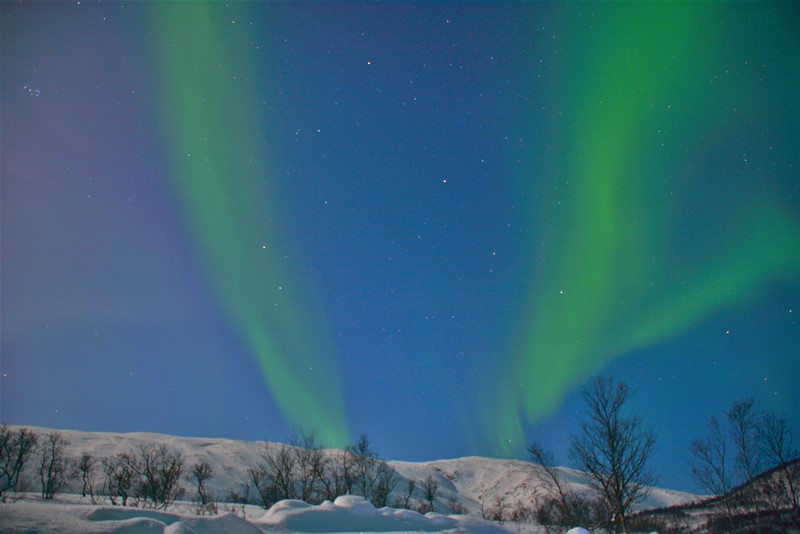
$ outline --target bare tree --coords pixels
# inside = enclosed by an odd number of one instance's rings
[[[277,491],[273,480],[268,475],[266,467],[261,463],[247,470],[249,483],[255,488],[262,507],[268,509],[279,500],[277,496]],[[251,486],[247,485],[248,489]]]
[[[334,500],[337,496],[352,494],[355,483],[355,474],[354,455],[348,450],[337,450],[332,452],[323,466],[323,472],[320,476],[320,484],[321,498],[329,500]]]
[[[411,478],[407,480],[407,484],[406,491],[403,495],[402,500],[400,506],[406,509],[411,509],[411,502],[413,495],[417,483],[417,479]]]
[[[41,460],[39,466],[39,471],[42,487],[41,494],[43,499],[53,499],[56,493],[62,490],[67,483],[67,468],[68,466],[65,455],[65,448],[68,443],[59,432],[52,432],[45,435],[40,441],[40,450]]]
[[[526,523],[531,522],[537,517],[534,509],[523,501],[517,501],[514,506],[508,514],[510,521],[517,523]],[[550,532],[547,528],[546,532]],[[559,529],[561,532],[563,529]]]
[[[378,458],[377,454],[370,446],[368,438],[363,434],[355,444],[349,446],[343,451],[335,451],[328,455],[317,442],[317,433],[303,433],[298,431],[294,433],[290,444],[267,444],[261,461],[248,470],[248,479],[258,492],[261,506],[268,508],[278,501],[284,499],[300,499],[314,504],[326,499],[330,501],[343,494],[360,494],[379,507],[385,506],[391,492],[397,484],[396,473],[386,462]]]
[[[90,496],[92,504],[97,504],[94,495],[94,478],[97,464],[95,459],[88,453],[83,453],[80,457],[74,461],[74,468],[76,473],[80,475],[82,486],[81,493],[83,497]]]
[[[105,490],[110,500],[112,505],[117,506],[117,497],[121,499],[122,506],[127,506],[127,502],[132,492],[133,486],[137,475],[134,467],[135,461],[129,453],[121,453],[113,457],[104,459],[103,462],[103,470],[105,478]]]
[[[260,463],[248,470],[248,475],[260,498],[261,506],[267,509],[280,500],[297,498],[296,487],[296,466],[297,456],[290,445],[282,444],[271,444],[267,443]]]
[[[194,500],[195,504],[195,510],[198,515],[216,515],[217,511],[217,505],[215,500],[206,486],[206,482],[213,477],[213,470],[210,464],[206,461],[202,461],[194,464],[190,470],[188,478],[195,488],[197,494]]]
[[[468,514],[468,510],[459,500],[457,494],[452,494],[447,501],[447,505],[450,514],[455,515],[464,515]]]
[[[388,505],[388,498],[391,493],[398,483],[398,479],[394,470],[384,460],[378,460],[377,467],[377,479],[373,491],[373,504],[379,508],[384,507]]]
[[[763,413],[759,431],[759,438],[762,454],[769,467],[773,467],[779,469],[779,487],[777,493],[785,497],[789,506],[798,511],[798,496],[800,481],[800,463],[794,461],[800,457],[800,452],[794,446],[792,433],[785,416],[777,416],[771,412]]]
[[[372,449],[366,434],[361,434],[357,442],[347,447],[346,451],[350,456],[354,477],[353,489],[355,493],[362,496],[368,500],[372,500],[373,489],[377,479],[377,475],[376,466],[378,458],[377,452]]]
[[[726,414],[730,425],[730,432],[734,444],[735,464],[740,473],[740,478],[745,481],[752,482],[762,470],[762,462],[759,453],[759,415],[756,409],[754,399],[749,398],[742,401],[734,401]]]
[[[283,444],[275,444],[267,447],[264,458],[267,475],[276,489],[276,496],[277,500],[297,498],[294,473],[296,461],[296,457],[290,446]]]
[[[429,475],[426,479],[421,482],[421,488],[423,492],[425,501],[427,502],[427,507],[428,511],[434,511],[434,503],[438,489],[438,483],[433,477]]]
[[[138,493],[144,499],[145,505],[158,509],[165,509],[184,493],[180,483],[183,472],[184,460],[180,452],[172,451],[165,445],[144,444],[139,446],[134,456],[135,460],[132,465],[139,478]]]
[[[502,500],[500,496],[495,496],[491,506],[487,511],[487,519],[497,522],[501,524],[507,519],[507,507],[506,503]]]
[[[761,412],[752,398],[734,401],[725,413],[727,426],[723,429],[721,423],[714,417],[709,418],[709,435],[703,440],[695,440],[690,450],[692,456],[690,464],[693,476],[704,488],[719,497],[718,502],[731,530],[737,521],[750,515],[756,530],[761,530],[763,511],[778,513],[787,508],[797,511],[798,491],[800,484],[800,462],[797,462],[798,452],[792,441],[792,434],[785,417],[778,417],[770,412]],[[765,469],[772,470],[772,475],[764,476]]]
[[[16,489],[20,475],[26,462],[36,446],[38,437],[34,432],[26,428],[20,428],[14,431],[4,424],[0,428],[0,497],[5,503],[5,492]]]
[[[693,478],[707,491],[721,498],[725,514],[731,526],[734,520],[735,510],[728,495],[733,486],[733,479],[727,456],[727,440],[718,420],[713,416],[708,419],[708,436],[704,439],[698,439],[693,442],[690,449],[691,456],[690,467]]]
[[[310,503],[318,503],[322,501],[320,497],[323,492],[322,486],[322,480],[326,473],[328,460],[317,440],[317,432],[305,433],[301,431],[295,431],[291,441],[292,449],[295,458],[294,463],[294,475],[297,498]]]
[[[548,451],[537,441],[532,441],[527,447],[531,460],[545,471],[546,478],[544,484],[548,494],[543,500],[542,504],[535,510],[535,514],[540,523],[545,526],[548,530],[561,531],[575,524],[590,525],[596,521],[591,517],[592,506],[587,500],[577,494],[567,485],[562,482],[559,471],[555,464],[552,452]]]
[[[750,398],[740,401],[734,401],[726,414],[729,424],[734,454],[735,466],[739,474],[739,479],[746,484],[738,493],[744,507],[754,512],[757,530],[760,530],[761,505],[756,480],[762,469],[763,462],[759,453],[759,415],[756,409],[754,398]]]
[[[588,406],[588,416],[579,421],[581,433],[573,438],[569,452],[570,458],[576,467],[584,471],[610,513],[614,514],[613,521],[623,532],[627,532],[626,520],[635,505],[643,500],[657,479],[647,466],[655,443],[655,435],[637,415],[626,415],[623,411],[630,395],[627,385],[610,377],[601,375],[591,382],[583,391],[583,397]]]

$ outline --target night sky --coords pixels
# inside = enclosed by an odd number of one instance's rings
[[[539,438],[562,463],[581,408],[580,387],[599,371],[609,373],[633,387],[632,405],[659,434],[654,464],[664,486],[699,491],[688,475],[688,445],[705,432],[705,420],[745,396],[781,414],[800,432],[800,35],[800,10],[789,3],[537,4],[104,3],[85,1],[1,4],[2,366],[0,418],[7,423],[102,431],[149,431],[191,436],[285,440],[293,428],[316,429],[325,445],[340,446],[365,432],[384,458],[428,460],[474,454],[523,458],[525,441]]]

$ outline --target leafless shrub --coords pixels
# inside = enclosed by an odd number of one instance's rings
[[[248,470],[248,477],[258,494],[261,506],[267,509],[280,500],[297,498],[295,483],[295,464],[296,458],[290,446],[282,444],[267,444],[261,462]]]
[[[559,471],[555,464],[552,452],[547,451],[539,442],[535,441],[526,446],[532,461],[545,470],[544,487],[548,494],[537,508],[531,511],[540,524],[553,527],[560,531],[575,525],[592,525],[591,515],[592,507],[588,501],[578,495],[566,484],[562,482]]]
[[[485,510],[486,515],[485,519],[497,522],[501,524],[508,519],[507,506],[505,502],[498,496],[495,496],[490,507]]]
[[[393,490],[397,483],[396,473],[384,460],[380,459],[377,452],[371,446],[368,438],[365,434],[361,434],[357,442],[345,449],[345,463],[350,474],[346,476],[351,482],[351,493],[360,495],[377,507],[386,506],[389,494]]]
[[[377,480],[373,490],[372,502],[376,507],[380,508],[388,505],[388,498],[391,493],[398,483],[398,479],[394,470],[384,460],[378,460],[376,468],[377,472]]]
[[[194,505],[193,508],[197,515],[217,515],[217,503],[208,489],[206,485],[207,481],[213,478],[213,470],[210,464],[205,461],[194,464],[190,470],[188,478],[190,483],[196,488],[196,495],[193,500]]]
[[[458,499],[458,497],[455,493],[448,498],[447,503],[447,507],[450,513],[456,515],[464,515],[468,514],[468,510]]]
[[[293,475],[296,497],[307,502],[317,504],[324,500],[324,496],[327,492],[325,488],[329,484],[323,483],[329,472],[328,466],[329,461],[317,440],[317,432],[306,433],[296,430],[291,441],[292,451],[294,455],[294,470]]]
[[[344,450],[326,454],[318,443],[315,433],[295,432],[289,444],[266,444],[262,460],[248,470],[248,483],[257,490],[259,504],[266,509],[282,499],[298,499],[311,503],[318,503],[324,500],[332,500],[341,495],[350,494],[361,495],[378,507],[387,506],[389,496],[398,483],[395,471],[372,449],[366,436],[362,435],[357,442]]]
[[[434,503],[438,489],[438,483],[433,477],[429,475],[426,479],[421,482],[421,488],[423,492],[425,501],[426,501],[431,512],[435,507]]]
[[[520,501],[509,511],[508,517],[511,522],[518,523],[525,523],[532,522],[536,516],[533,508]]]
[[[238,490],[229,490],[224,499],[225,503],[225,509],[229,512],[235,514],[241,513],[241,518],[246,519],[246,505],[251,503],[249,495],[251,487],[250,483],[243,483]]]
[[[397,507],[407,509],[412,509],[412,500],[415,488],[416,488],[417,480],[412,478],[406,480],[406,490],[400,498],[397,504]]]
[[[184,460],[181,453],[169,449],[164,445],[145,444],[138,447],[132,466],[139,478],[137,490],[137,495],[142,498],[145,506],[164,510],[183,494],[184,490],[180,484],[183,472]]]
[[[89,453],[83,453],[79,458],[73,461],[74,472],[78,476],[80,476],[82,485],[81,492],[82,497],[86,497],[88,495],[91,499],[92,504],[97,504],[94,494],[94,477],[96,473],[97,461]]]
[[[127,507],[128,501],[133,492],[133,486],[136,480],[137,473],[134,468],[135,462],[129,453],[121,453],[113,457],[104,459],[103,462],[103,471],[105,479],[105,491],[109,498],[112,505],[116,506],[118,497],[121,501],[120,504]]]
[[[430,502],[422,500],[415,500],[411,508],[421,514],[425,514],[434,511],[433,506]]]
[[[352,494],[355,483],[355,473],[354,456],[348,450],[338,450],[332,452],[324,466],[324,470],[320,477],[320,497],[324,500],[332,500],[341,495]]]

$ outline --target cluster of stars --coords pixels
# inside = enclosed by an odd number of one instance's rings
[[[38,98],[41,94],[41,89],[38,87],[31,86],[27,85],[23,85],[23,92],[25,95]]]

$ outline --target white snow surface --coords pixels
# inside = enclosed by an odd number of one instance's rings
[[[254,506],[248,506],[244,518],[228,512],[213,516],[199,517],[188,512],[188,503],[178,503],[166,512],[139,508],[103,505],[89,505],[78,496],[70,495],[58,497],[52,501],[44,501],[33,494],[26,494],[17,502],[0,505],[0,532],[72,533],[143,534],[208,534],[215,533],[238,534],[258,534],[265,532],[289,534],[300,533],[435,532],[449,534],[493,533],[506,534],[510,531],[498,525],[471,516],[447,516],[436,513],[421,514],[412,511],[387,508],[378,509],[359,496],[341,496],[334,502],[327,501],[319,505],[310,505],[301,501],[291,500],[280,501],[267,511]]]
[[[291,500],[279,502],[269,510],[254,506],[247,506],[237,514],[227,513],[224,504],[219,505],[220,515],[201,517],[191,514],[190,503],[177,503],[167,513],[131,507],[113,507],[102,501],[100,506],[92,505],[78,495],[61,494],[53,501],[44,502],[34,494],[27,495],[18,502],[0,505],[0,532],[162,532],[170,534],[220,532],[242,533],[267,531],[287,533],[304,532],[448,532],[456,533],[539,532],[538,527],[505,523],[505,527],[480,519],[481,510],[501,503],[509,513],[518,505],[532,506],[547,496],[544,472],[540,466],[525,461],[468,457],[456,459],[417,463],[394,461],[388,462],[401,478],[389,500],[393,504],[406,491],[408,479],[423,480],[430,475],[439,483],[434,512],[423,515],[413,511],[390,508],[377,509],[361,497],[345,496],[317,505]],[[134,449],[143,444],[164,445],[183,454],[186,467],[205,460],[213,467],[213,477],[207,485],[220,502],[230,490],[239,490],[248,479],[247,470],[260,462],[268,442],[205,438],[188,438],[148,433],[125,434],[58,430],[68,442],[66,455],[75,458],[86,452],[99,460]],[[654,487],[642,508],[671,506],[697,500],[696,495]],[[559,468],[562,479],[579,492],[588,491],[585,475],[572,469]],[[467,515],[449,515],[451,502],[456,502],[467,510]],[[46,428],[27,427],[41,434],[54,431]],[[422,499],[418,483],[414,495]],[[192,491],[185,483],[188,499]],[[32,484],[29,491],[36,491],[38,485]],[[80,492],[80,486],[67,491]]]

